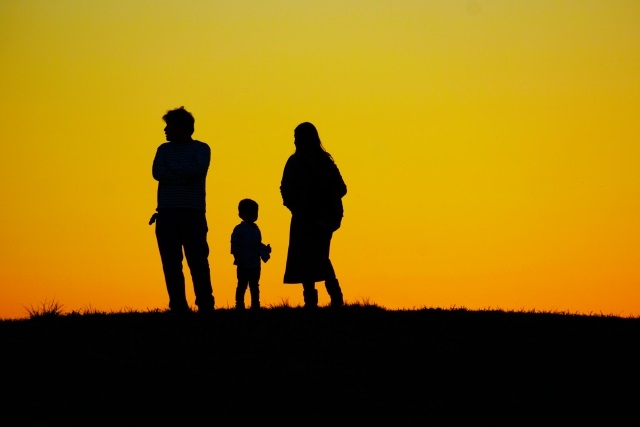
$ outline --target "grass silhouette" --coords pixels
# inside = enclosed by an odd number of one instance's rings
[[[283,302],[255,312],[221,308],[210,314],[176,316],[163,310],[106,312],[89,309],[64,314],[62,305],[51,300],[29,310],[29,319],[0,320],[0,362],[4,368],[3,416],[26,425],[48,425],[59,419],[63,425],[156,425],[201,423],[220,425],[253,423],[263,425],[390,424],[397,425],[529,425],[534,424],[575,425],[581,422],[638,425],[638,396],[640,319],[600,315],[431,308],[392,310],[364,301],[336,309],[324,307],[311,311]]]

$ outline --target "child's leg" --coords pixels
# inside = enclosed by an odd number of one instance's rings
[[[259,281],[262,268],[258,267],[251,270],[248,280],[251,298],[251,309],[260,309],[260,298]]]
[[[244,309],[245,307],[244,299],[246,291],[249,281],[247,275],[246,269],[241,267],[237,267],[237,284],[235,298],[236,305],[236,309]]]

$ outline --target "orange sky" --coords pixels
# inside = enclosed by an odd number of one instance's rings
[[[212,154],[207,196],[212,275],[217,307],[232,307],[236,276],[228,245],[240,198],[251,197],[260,203],[259,227],[274,253],[264,268],[261,283],[263,304],[302,303],[300,287],[282,284],[290,213],[281,204],[279,184],[284,163],[293,150],[293,128],[303,120],[315,123],[326,148],[334,155],[348,184],[343,227],[334,237],[331,253],[348,302],[369,301],[392,309],[422,307],[555,311],[640,316],[640,119],[640,3],[635,1],[511,0],[362,2],[358,1],[120,1],[0,0],[0,113],[4,119],[0,132],[4,161],[0,171],[1,206],[0,239],[0,318],[22,317],[45,301],[57,300],[68,311],[166,308],[167,299],[153,228],[146,224],[155,207],[156,183],[150,175],[155,148],[164,141],[162,114],[182,104],[197,117],[194,137],[211,144]],[[329,300],[320,286],[321,305]]]

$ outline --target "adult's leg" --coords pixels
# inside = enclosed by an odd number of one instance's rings
[[[325,282],[325,287],[330,297],[331,301],[330,303],[332,307],[340,307],[344,305],[344,301],[343,296],[340,285],[335,273],[334,269],[330,260],[327,260],[327,274]]]
[[[214,300],[210,273],[210,269],[208,261],[209,249],[207,241],[207,235],[208,229],[205,212],[196,210],[185,210],[183,226],[184,228],[184,250],[186,259],[190,269],[194,288],[195,298],[195,303],[198,307],[199,311],[210,311],[214,309]]]
[[[303,282],[303,289],[304,307],[314,309],[312,308],[317,308],[318,304],[318,293],[315,287],[315,282]]]
[[[330,297],[332,307],[339,307],[344,304],[343,295],[330,258],[330,249],[333,232],[326,230],[320,230],[318,237],[318,251],[317,258],[319,275],[324,281],[325,287]]]
[[[182,268],[183,253],[182,252],[182,244],[180,234],[180,225],[174,212],[172,211],[160,211],[156,221],[156,227],[155,232],[163,268],[164,276],[169,298],[169,307],[172,311],[176,311],[180,312],[189,310],[185,290],[185,280]]]

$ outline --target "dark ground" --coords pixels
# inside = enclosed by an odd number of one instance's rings
[[[394,311],[370,306],[349,306],[337,311],[325,307],[311,313],[299,308],[269,308],[256,313],[221,309],[206,317],[194,314],[177,318],[168,313],[130,313],[70,315],[0,321],[0,361],[2,369],[2,419],[18,420],[13,425],[289,425],[567,425],[640,425],[640,341],[640,319],[539,313],[426,309]]]

